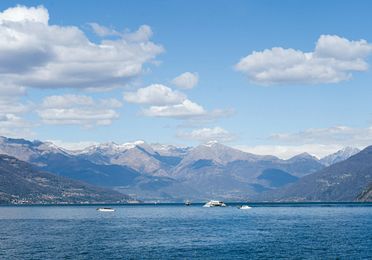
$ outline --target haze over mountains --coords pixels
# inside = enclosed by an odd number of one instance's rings
[[[5,154],[35,165],[38,169],[99,186],[114,189],[137,199],[146,200],[181,201],[186,199],[199,200],[207,200],[213,198],[228,200],[245,200],[260,198],[260,194],[268,194],[288,185],[295,185],[327,169],[325,167],[339,161],[344,160],[358,152],[358,149],[347,148],[320,160],[306,153],[301,154],[287,160],[283,160],[271,155],[264,156],[247,153],[215,142],[211,142],[195,147],[179,147],[157,144],[151,145],[141,141],[123,144],[108,143],[92,146],[80,151],[67,151],[49,142],[33,141],[0,137],[0,154]],[[293,197],[286,197],[280,193],[283,198],[293,199]],[[357,189],[361,189],[363,185],[359,184]]]

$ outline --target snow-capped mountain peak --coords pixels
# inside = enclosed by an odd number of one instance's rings
[[[34,144],[37,145],[36,148],[39,151],[43,154],[50,153],[59,153],[68,154],[68,151],[58,146],[51,142],[42,142],[34,141]]]
[[[356,154],[360,152],[360,149],[352,147],[346,147],[334,153],[324,157],[320,160],[323,165],[327,166],[343,161]]]
[[[78,154],[89,154],[93,153],[100,152],[108,154],[115,154],[124,152],[128,150],[133,149],[137,147],[142,147],[140,148],[147,150],[148,148],[150,153],[152,151],[151,147],[147,145],[144,141],[140,140],[137,141],[124,143],[122,144],[118,144],[114,142],[108,142],[90,146],[78,152]]]

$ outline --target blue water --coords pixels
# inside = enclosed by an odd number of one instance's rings
[[[235,207],[217,208],[202,208],[199,204],[188,207],[181,205],[139,205],[115,206],[116,212],[97,212],[95,206],[43,206],[21,207],[0,207],[0,259],[170,259],[188,259],[192,258],[207,259],[332,259],[372,259],[372,208],[371,204],[365,206],[344,204],[331,205],[315,204],[275,205],[255,204],[251,210],[240,210]]]

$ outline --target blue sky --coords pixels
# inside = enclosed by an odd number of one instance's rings
[[[90,143],[113,141],[120,143],[141,139],[151,143],[162,143],[193,146],[213,139],[253,153],[274,154],[283,157],[306,151],[321,156],[346,146],[364,147],[372,143],[372,112],[370,108],[372,75],[371,70],[372,39],[370,10],[372,5],[369,1],[90,1],[89,5],[84,1],[0,1],[0,8],[0,57],[4,57],[0,69],[2,75],[0,107],[0,135],[53,141],[66,147],[81,147]],[[12,42],[8,42],[12,33],[22,33]],[[49,13],[49,20],[42,17]]]

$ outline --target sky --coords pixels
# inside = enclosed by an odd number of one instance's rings
[[[0,136],[54,141],[57,145],[70,149],[79,149],[92,144],[107,142],[124,143],[139,140],[155,143],[191,146],[215,140],[251,153],[276,155],[284,159],[305,151],[320,158],[347,146],[362,148],[372,144],[372,74],[371,70],[372,42],[372,1],[273,1],[217,1],[175,0],[145,1],[141,0],[123,1],[46,1],[4,1],[0,1]]]

